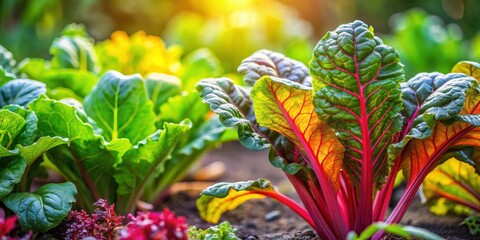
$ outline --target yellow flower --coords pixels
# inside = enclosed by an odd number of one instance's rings
[[[181,54],[181,48],[176,45],[171,46],[167,48],[162,39],[156,36],[148,35],[142,31],[137,32],[130,36],[122,31],[116,31],[111,35],[111,39],[105,41],[97,46],[97,51],[102,63],[103,69],[107,70],[112,69],[119,71],[125,74],[139,73],[144,76],[150,73],[162,73],[174,75],[179,75],[181,68],[180,58]]]

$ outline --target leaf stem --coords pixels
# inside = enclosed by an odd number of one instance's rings
[[[97,190],[95,186],[92,182],[79,157],[75,149],[72,145],[73,143],[69,145],[69,147],[80,171],[84,179],[92,193],[95,200],[96,201],[98,201],[100,199],[100,195]]]

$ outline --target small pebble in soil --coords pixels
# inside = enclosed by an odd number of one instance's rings
[[[282,213],[278,210],[275,210],[270,212],[265,215],[265,220],[268,222],[274,221],[280,218],[281,214]]]

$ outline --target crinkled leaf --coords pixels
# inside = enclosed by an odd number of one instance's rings
[[[452,156],[444,153],[448,153],[455,149],[468,147],[473,150],[468,156],[456,155],[452,157],[458,157],[464,161],[469,161],[474,164],[476,169],[480,169],[480,163],[477,157],[480,152],[480,138],[478,138],[480,131],[479,123],[480,105],[480,90],[478,87],[478,82],[474,79],[461,74],[449,74],[442,78],[445,82],[436,90],[441,94],[431,94],[445,104],[438,104],[431,100],[428,107],[437,108],[433,113],[446,113],[457,114],[454,116],[449,116],[445,114],[440,115],[444,121],[436,123],[430,136],[424,140],[420,139],[412,139],[408,144],[403,155],[402,164],[403,171],[408,181],[412,180],[422,172],[431,171],[438,163]],[[422,118],[426,121],[434,121],[435,114]]]
[[[182,64],[184,68],[184,71],[181,77],[182,81],[182,89],[189,91],[194,89],[197,82],[202,79],[207,78],[215,77],[219,77],[223,74],[223,69],[220,61],[215,55],[212,51],[206,48],[201,48],[192,52],[186,56],[182,59]]]
[[[255,181],[252,180],[243,182],[229,183],[224,182],[215,184],[209,187],[202,192],[196,203],[200,216],[205,220],[212,223],[217,223],[224,212],[234,209],[246,201],[252,199],[264,198],[264,195],[257,193],[260,192],[269,192],[274,193],[275,191],[273,187],[267,179],[259,179]]]
[[[267,76],[283,78],[308,86],[311,86],[311,78],[308,73],[308,68],[301,62],[289,58],[280,53],[275,52],[268,50],[260,50],[243,60],[241,64],[238,68],[239,72],[245,75],[244,81],[252,85],[263,76]]]
[[[0,145],[8,149],[13,146],[15,138],[21,133],[26,123],[25,119],[19,115],[15,113],[5,109],[0,109]]]
[[[127,138],[134,144],[145,138],[156,130],[154,123],[155,116],[152,105],[146,94],[143,81],[139,75],[134,75],[126,76],[114,71],[110,71],[103,75],[90,94],[85,98],[84,105],[85,111],[98,125],[103,130],[102,134],[107,141],[119,138]]]
[[[372,178],[376,187],[380,187],[389,171],[389,164],[387,150],[392,141],[395,134],[401,129],[402,119],[400,114],[402,107],[401,99],[400,82],[404,81],[403,67],[400,62],[398,53],[392,48],[382,43],[381,39],[373,35],[368,26],[359,20],[349,24],[342,25],[332,32],[328,32],[319,42],[315,48],[313,57],[310,63],[310,71],[314,79],[312,80],[315,93],[314,104],[320,119],[330,125],[336,132],[339,139],[347,146],[343,165],[349,174],[354,184],[358,186],[361,178]],[[369,172],[363,172],[362,165],[367,166]]]
[[[97,73],[99,72],[99,62],[93,47],[93,41],[89,39],[83,27],[79,25],[71,24],[64,29],[60,38],[55,39],[50,48],[50,52],[53,56],[51,62],[52,68],[71,68]]]
[[[462,109],[467,97],[467,92],[472,90],[478,87],[478,83],[474,78],[461,74],[454,73],[445,75],[438,73],[421,73],[401,85],[402,89],[402,96],[404,104],[404,112],[406,128],[406,134],[400,143],[396,144],[396,147],[403,147],[411,138],[424,139],[431,135],[437,121],[445,121],[456,117]]]
[[[188,239],[193,240],[240,240],[236,235],[238,230],[232,226],[229,222],[225,221],[215,226],[210,227],[204,230],[198,228],[194,226],[190,226],[187,231]]]
[[[270,146],[269,145],[268,141],[256,132],[250,121],[245,117],[251,117],[253,114],[253,109],[250,97],[246,90],[234,84],[233,81],[227,78],[219,78],[215,79],[208,79],[200,81],[197,85],[197,89],[204,102],[208,103],[213,111],[218,114],[221,122],[224,126],[229,127],[237,126],[237,132],[239,137],[239,141],[246,147],[253,150],[262,150]]]
[[[10,104],[14,104],[19,105],[25,107],[32,101],[37,98],[42,94],[46,93],[46,88],[45,84],[37,81],[25,79],[19,79],[10,81],[4,85],[0,88],[0,107],[2,107]]]
[[[425,179],[423,183],[422,192],[425,200],[430,206],[430,210],[436,214],[441,215],[445,215],[448,213],[452,213],[464,215],[470,215],[476,211],[480,211],[480,176],[476,173],[474,168],[468,164],[457,160],[458,159],[451,158],[433,170]]]
[[[20,71],[26,74],[28,77],[45,83],[48,89],[47,93],[51,98],[59,99],[68,97],[72,98],[81,99],[91,92],[98,79],[98,77],[94,74],[85,70],[81,70],[68,68],[56,69],[51,68],[45,60],[41,59],[25,59],[21,64]]]
[[[70,210],[77,194],[77,190],[73,184],[69,182],[58,184],[47,184],[41,187],[32,193],[14,193],[10,194],[3,199],[3,201],[7,207],[16,213],[21,227],[25,231],[30,230],[44,232],[58,225],[63,220]]]
[[[1,157],[0,160],[0,199],[4,198],[7,195],[11,192],[14,186],[20,182],[25,171],[26,167],[26,162],[19,156],[13,156],[11,157]]]
[[[180,79],[175,76],[171,75],[164,74],[158,73],[153,73],[148,75],[145,79],[145,85],[149,99],[153,102],[153,108],[156,114],[158,114],[160,110],[160,106],[166,102],[170,97],[178,95],[181,93],[181,84]]]
[[[317,167],[321,165],[321,170],[324,175],[328,177],[331,182],[332,186],[338,187],[338,183],[344,149],[341,143],[336,137],[334,132],[325,124],[320,121],[315,112],[315,108],[312,101],[313,96],[311,88],[305,87],[299,84],[283,79],[271,77],[264,77],[257,81],[251,92],[252,99],[254,103],[254,108],[257,118],[259,124],[272,130],[276,131],[285,136],[303,151],[307,158],[312,169],[319,174]]]

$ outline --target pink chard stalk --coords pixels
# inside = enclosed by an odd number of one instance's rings
[[[472,67],[465,67],[456,73],[421,73],[406,82],[398,53],[375,36],[372,28],[360,21],[341,26],[325,35],[315,47],[309,69],[301,63],[274,52],[262,49],[243,61],[238,70],[245,75],[246,87],[236,85],[229,78],[205,79],[196,85],[203,98],[219,116],[224,126],[237,128],[240,142],[246,147],[253,150],[270,148],[269,159],[274,166],[282,169],[295,188],[304,206],[275,191],[271,184],[265,179],[233,183],[218,183],[204,190],[197,201],[200,214],[206,221],[218,222],[221,214],[252,198],[271,197],[285,204],[307,221],[322,239],[345,239],[350,231],[360,233],[374,222],[399,223],[427,174],[446,159],[454,158],[478,167],[479,162],[477,149],[480,145],[480,91],[477,79],[468,75],[474,76]],[[396,177],[402,170],[408,187],[390,215],[386,217],[386,212]],[[378,239],[382,237],[380,232],[372,238]]]

